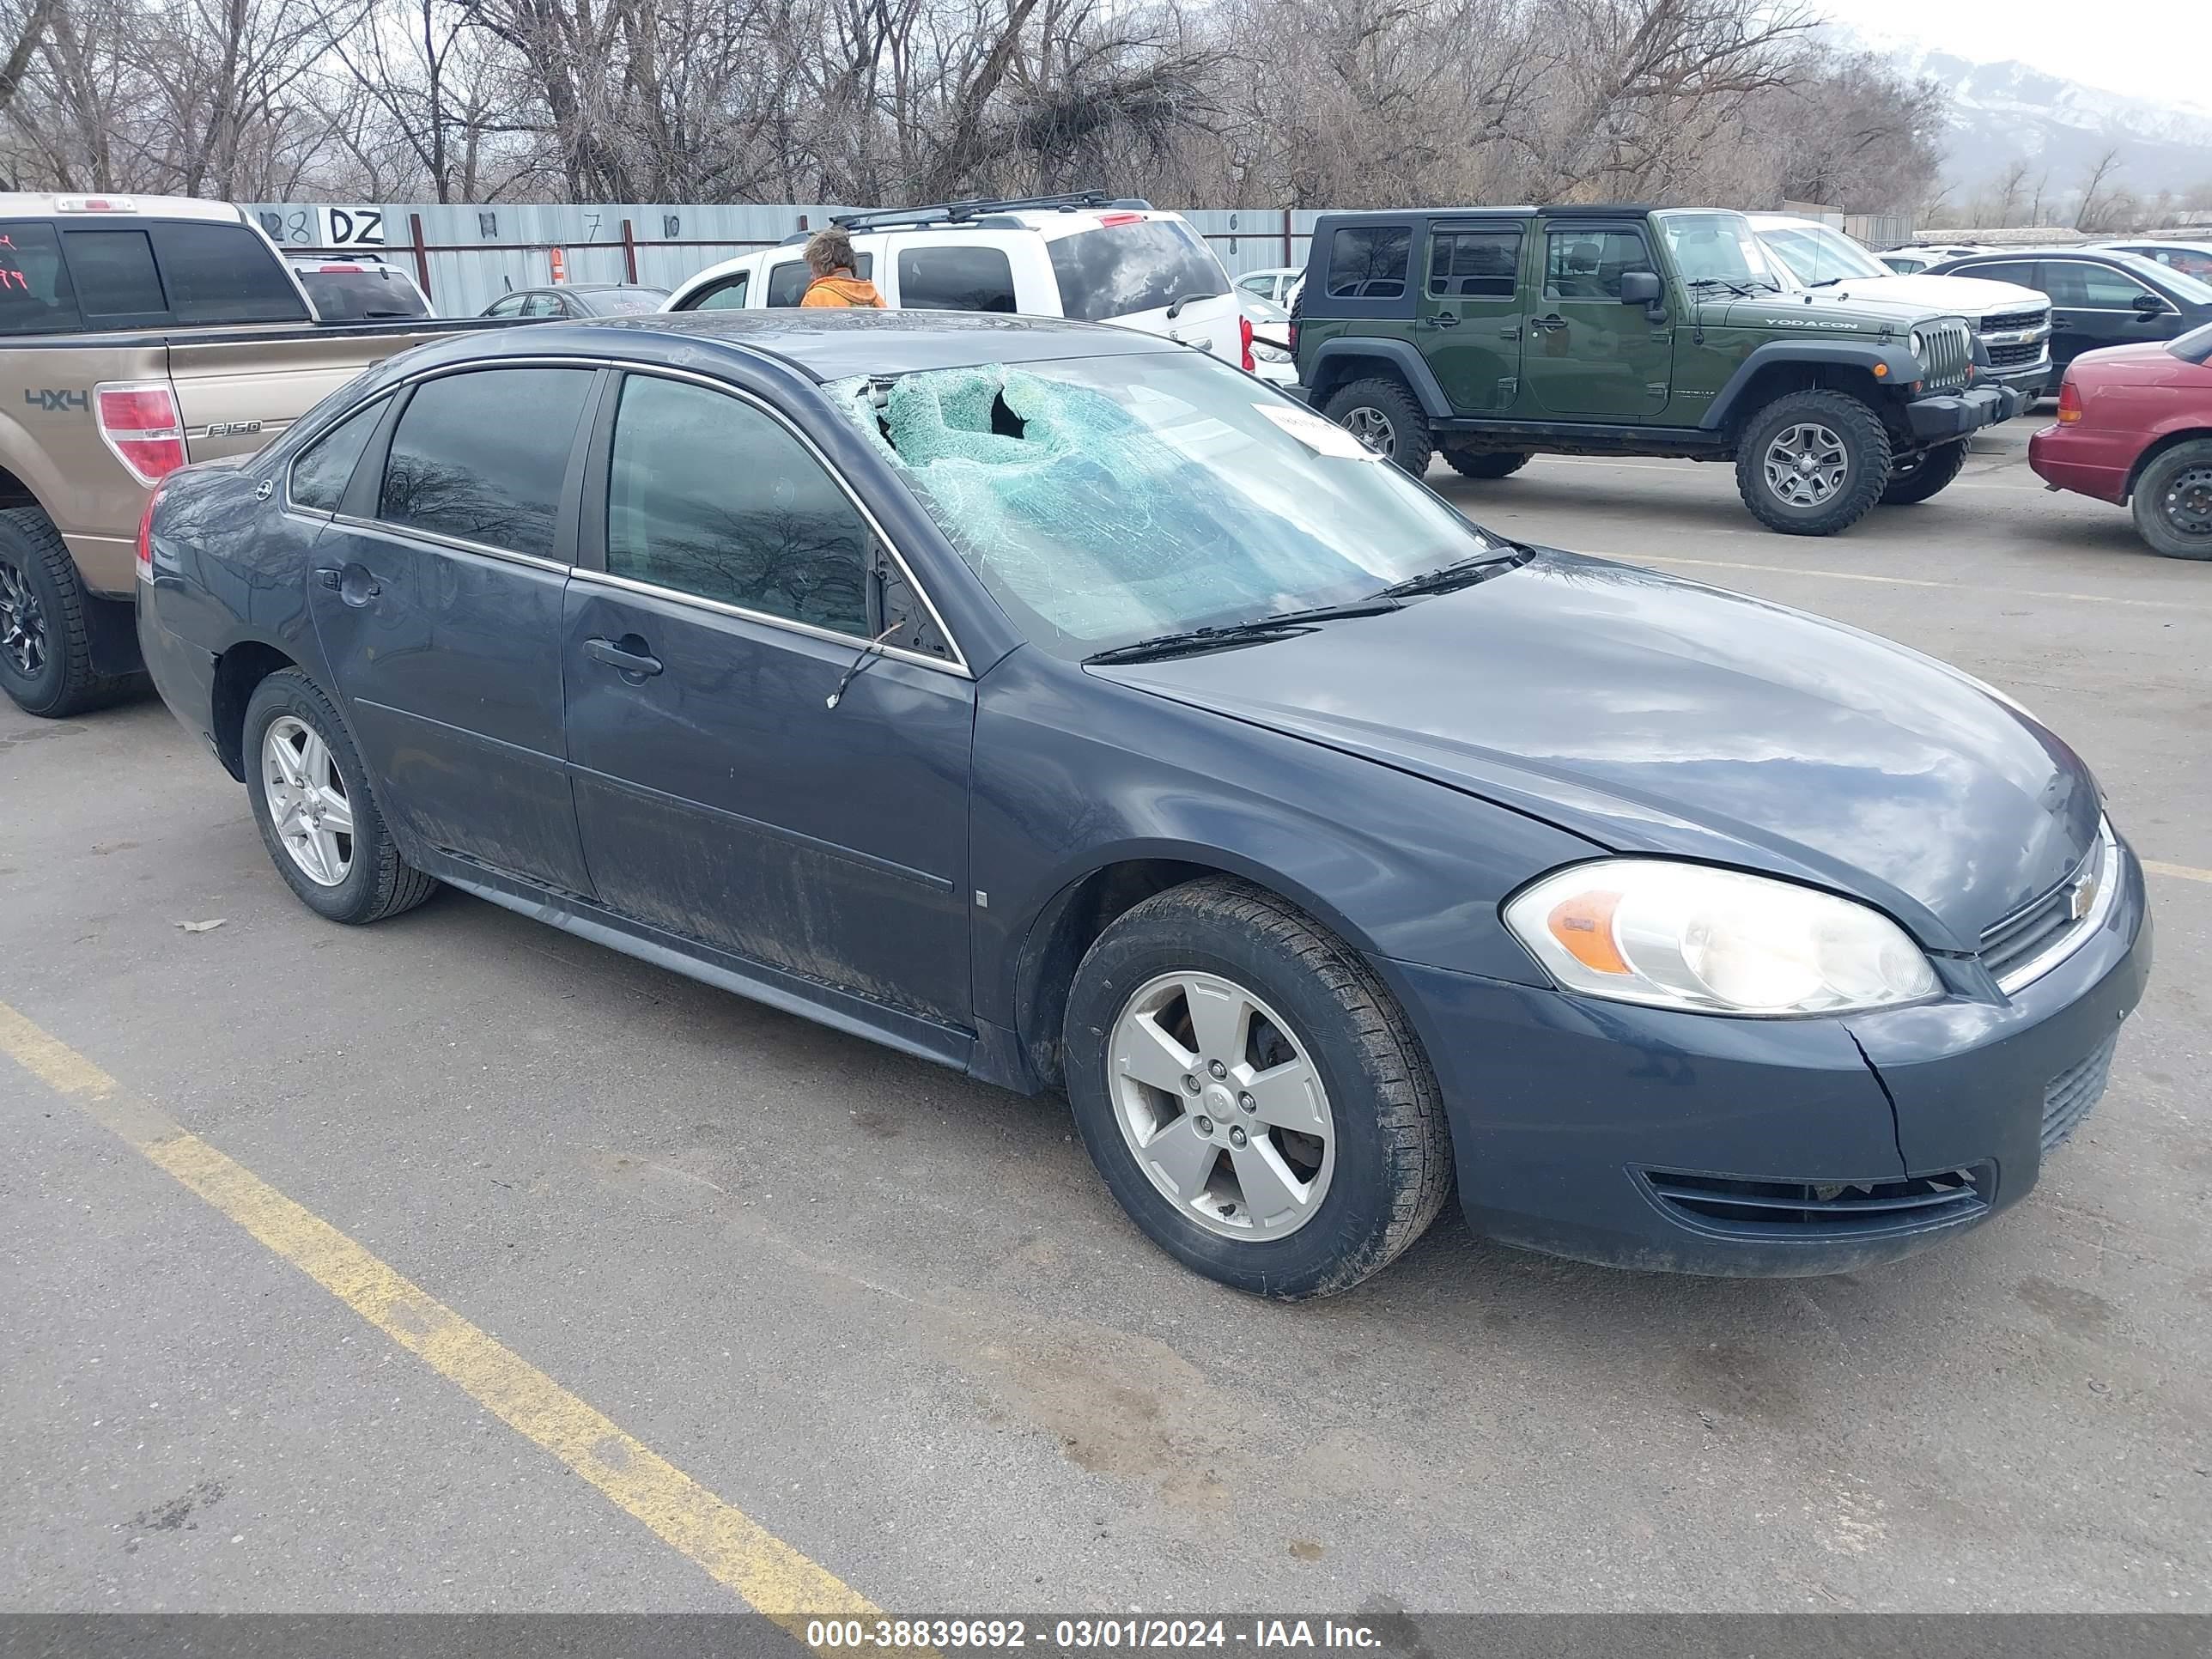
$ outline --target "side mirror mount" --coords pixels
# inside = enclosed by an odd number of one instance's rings
[[[1640,304],[1650,307],[1661,302],[1662,292],[1661,279],[1656,272],[1642,270],[1632,270],[1622,273],[1620,299],[1623,304]]]
[[[2156,295],[2147,292],[2139,295],[2134,303],[2134,309],[2138,316],[2147,320],[2153,319],[2166,313],[2167,308],[2164,301]]]

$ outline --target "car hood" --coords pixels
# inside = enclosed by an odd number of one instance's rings
[[[1672,854],[1747,867],[1857,894],[1894,916],[1931,949],[1972,951],[1983,930],[2057,884],[2094,843],[2100,811],[2094,779],[2071,749],[2007,699],[1958,671],[1880,638],[1796,611],[1632,566],[1542,550],[1519,568],[1387,615],[1341,620],[1263,645],[1089,671],[1146,692],[1370,758],[1543,819],[1615,851]]]
[[[1961,315],[1973,320],[1987,315],[2048,310],[2051,302],[2044,293],[2021,285],[1973,277],[1917,275],[1894,275],[1884,277],[1848,278],[1834,291],[1848,293],[1850,298],[1909,307],[1920,312]]]
[[[1863,295],[1853,289],[1784,291],[1707,301],[1700,309],[1705,325],[1776,332],[1856,334],[1875,338],[1902,338],[1914,325],[1943,313],[1937,307],[1883,301],[1870,295]]]

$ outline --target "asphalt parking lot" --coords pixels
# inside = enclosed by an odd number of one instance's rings
[[[1838,1279],[1694,1281],[1607,1273],[1474,1242],[1454,1213],[1381,1278],[1337,1300],[1291,1309],[1249,1300],[1182,1272],[1127,1224],[1092,1173],[1057,1102],[1021,1099],[691,983],[458,894],[366,931],[318,921],[270,868],[237,788],[155,702],[54,724],[0,706],[0,1003],[21,1017],[0,1071],[0,1320],[8,1354],[0,1408],[0,1607],[15,1610],[725,1610],[738,1577],[800,1556],[890,1612],[1332,1609],[2212,1609],[2212,569],[2149,556],[2117,509],[2044,492],[2025,467],[2026,420],[1987,437],[1949,492],[1821,542],[1768,535],[1743,514],[1725,467],[1544,459],[1503,483],[1438,485],[1513,537],[1636,559],[1839,617],[1956,662],[2014,695],[2076,744],[2153,872],[2160,960],[2102,1107],[2027,1204],[1933,1255]],[[670,1480],[584,1480],[546,1448],[580,1401],[587,1456],[634,1468],[647,1449],[763,1533],[728,1532],[729,1573],[664,1542]],[[488,1337],[441,1347],[404,1308],[380,1328],[325,1286],[372,1258]],[[117,1130],[179,1122],[228,1162],[192,1191]],[[495,1352],[526,1362],[569,1404],[495,1411]],[[301,1272],[317,1217],[359,1251]]]

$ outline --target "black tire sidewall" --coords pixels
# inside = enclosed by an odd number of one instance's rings
[[[1448,465],[1462,477],[1477,481],[1498,481],[1511,476],[1525,466],[1532,458],[1531,453],[1520,452],[1468,452],[1447,449],[1442,452]]]
[[[1784,395],[1760,410],[1746,428],[1738,454],[1738,486],[1747,507],[1768,527],[1787,533],[1820,536],[1836,533],[1856,522],[1876,502],[1889,482],[1888,441],[1875,411],[1851,394],[1829,392],[1802,392]],[[1836,434],[1844,445],[1849,469],[1844,487],[1827,501],[1809,509],[1783,502],[1768,484],[1764,469],[1766,451],[1783,428],[1802,422],[1818,422]]]
[[[54,583],[42,550],[29,545],[13,526],[0,520],[0,561],[19,571],[40,610],[45,640],[45,660],[38,674],[26,677],[9,659],[0,656],[0,689],[27,713],[45,716],[61,712],[68,693],[69,619],[63,596],[54,591]]]
[[[1882,503],[1889,505],[1911,505],[1924,502],[1948,488],[1965,467],[1970,441],[1960,438],[1893,462],[1892,476],[1881,497]]]
[[[1293,1300],[1343,1283],[1346,1261],[1367,1261],[1379,1247],[1392,1216],[1395,1200],[1366,1067],[1341,1006],[1310,970],[1259,938],[1218,921],[1186,919],[1176,930],[1143,925],[1109,932],[1083,963],[1070,995],[1065,1029],[1067,1094],[1087,1152],[1119,1204],[1152,1239],[1193,1270],[1254,1294]],[[1336,1147],[1329,1186],[1316,1214],[1291,1235],[1264,1243],[1233,1241],[1208,1231],[1153,1187],[1119,1127],[1107,1074],[1111,1030],[1130,994],[1158,975],[1180,971],[1215,974],[1247,987],[1289,1020],[1328,1091]]]
[[[1397,381],[1377,377],[1354,381],[1331,395],[1322,413],[1337,424],[1345,425],[1345,416],[1358,408],[1370,407],[1387,416],[1393,432],[1392,463],[1415,477],[1424,477],[1435,448],[1425,412],[1410,391]]]
[[[336,708],[313,683],[297,671],[282,671],[263,680],[249,702],[243,725],[242,758],[252,812],[273,864],[297,896],[310,908],[332,921],[357,924],[378,914],[380,870],[389,856],[386,836],[360,757]],[[355,821],[352,861],[345,880],[333,888],[319,885],[299,869],[276,835],[267,801],[260,755],[269,726],[287,714],[302,720],[327,744],[345,784]]]
[[[2212,560],[2212,538],[2187,538],[2172,527],[2165,519],[2161,500],[2166,483],[2174,473],[2196,466],[2212,465],[2212,441],[2191,440],[2161,453],[2147,466],[2136,483],[2131,511],[2139,534],[2147,545],[2162,556],[2196,561]]]

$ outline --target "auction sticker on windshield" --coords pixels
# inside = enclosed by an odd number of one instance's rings
[[[1378,452],[1370,449],[1348,430],[1304,409],[1281,404],[1265,403],[1253,404],[1257,412],[1321,455],[1346,459],[1376,460],[1383,459]]]

